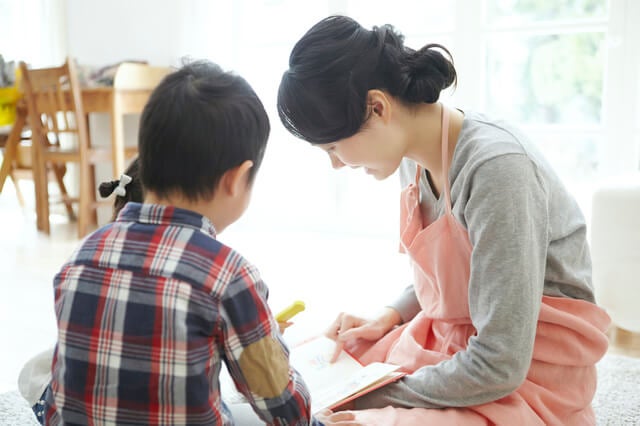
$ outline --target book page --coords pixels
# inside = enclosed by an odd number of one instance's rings
[[[300,373],[310,392],[312,403],[312,413],[339,405],[357,394],[361,394],[364,389],[372,390],[387,383],[398,379],[405,374],[396,371],[400,368],[392,364],[378,363],[372,363],[364,367],[349,354],[343,351],[334,363],[330,363],[336,343],[332,340],[323,336],[319,336],[291,348],[290,359],[291,365]],[[225,401],[230,404],[247,402],[243,395],[236,390],[224,367],[221,371],[221,392]]]
[[[292,366],[298,370],[308,387],[312,398],[312,412],[317,412],[322,409],[330,407],[356,393],[372,385],[383,381],[400,367],[391,364],[375,363],[363,366],[347,353],[343,351],[334,363],[330,363],[336,343],[332,340],[322,336],[306,342],[292,349],[290,359]]]

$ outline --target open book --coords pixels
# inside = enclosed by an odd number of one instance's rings
[[[358,397],[381,387],[402,377],[405,373],[398,371],[400,367],[395,365],[383,363],[372,363],[364,366],[344,350],[334,363],[329,363],[337,344],[332,340],[323,336],[318,336],[292,348],[290,355],[290,361],[293,367],[297,369],[308,386],[311,395],[312,413],[316,413],[321,410],[327,408],[333,409]]]
[[[363,367],[354,357],[343,351],[334,363],[330,363],[336,344],[333,340],[323,336],[318,336],[293,347],[290,354],[291,365],[299,372],[307,385],[311,396],[312,413],[316,413],[326,408],[333,409],[358,397],[401,378],[405,373],[398,371],[400,367],[395,365],[383,363],[372,363]],[[235,388],[232,383],[223,384],[223,398],[229,403],[247,402],[244,398]]]

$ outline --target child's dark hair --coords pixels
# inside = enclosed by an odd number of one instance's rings
[[[441,91],[455,83],[457,78],[449,51],[441,45],[429,44],[416,51],[404,46],[404,37],[390,25],[385,25],[368,30],[351,18],[344,16],[331,16],[315,24],[294,46],[289,59],[289,69],[283,74],[278,93],[278,113],[285,127],[294,135],[304,140],[318,144],[334,142],[351,136],[358,132],[367,118],[367,92],[372,89],[384,90],[406,104],[435,103],[438,99]],[[448,59],[441,51],[449,55]]]
[[[166,197],[177,192],[189,200],[210,199],[224,173],[248,160],[253,162],[249,177],[252,182],[263,158],[270,130],[269,119],[262,103],[250,85],[240,76],[224,71],[216,64],[206,61],[199,61],[187,64],[165,77],[152,94],[142,113],[138,140],[141,181],[146,191],[152,192],[161,197]]]
[[[124,172],[124,174],[130,177],[131,181],[124,187],[125,191],[125,196],[116,195],[114,202],[112,220],[115,220],[118,214],[128,201],[142,203],[144,199],[144,191],[139,176],[139,163],[138,158],[135,158]],[[104,182],[99,185],[99,192],[102,198],[109,197],[120,184],[120,180],[116,180],[112,181]]]

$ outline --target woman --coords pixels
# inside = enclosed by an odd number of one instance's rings
[[[364,319],[343,312],[326,332],[337,341],[337,352],[344,346],[364,362],[385,361],[402,365],[410,375],[356,400],[347,417],[355,424],[544,424],[583,425],[596,423],[590,404],[597,386],[595,364],[607,350],[608,315],[595,304],[591,279],[591,267],[584,216],[553,170],[525,136],[505,123],[495,121],[480,113],[449,108],[438,101],[440,92],[456,82],[456,71],[445,47],[431,44],[415,51],[403,45],[403,37],[388,25],[367,30],[346,16],[331,16],[314,25],[294,47],[278,92],[278,110],[284,126],[293,134],[327,151],[333,167],[361,167],[378,179],[385,179],[399,169],[402,182],[400,247],[413,261],[415,284],[375,319]]]

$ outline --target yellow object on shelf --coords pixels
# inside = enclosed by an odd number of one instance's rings
[[[8,125],[13,124],[16,118],[16,104],[21,96],[21,94],[16,85],[12,87],[6,87],[0,88],[0,126]]]

